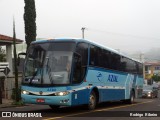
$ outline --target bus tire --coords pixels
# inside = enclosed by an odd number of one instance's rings
[[[56,105],[49,105],[51,109],[52,107],[52,110],[56,110],[60,108],[60,106]]]
[[[131,91],[130,98],[128,101],[129,104],[133,104],[135,99],[135,95],[134,91]]]
[[[97,97],[94,91],[92,91],[89,97],[89,102],[87,106],[87,109],[90,110],[94,110],[96,108],[97,102]]]
[[[151,99],[155,98],[154,97],[152,93],[151,95]]]
[[[130,99],[129,99],[123,101],[127,104],[133,104],[134,103],[135,95],[133,90],[132,90],[130,95]]]

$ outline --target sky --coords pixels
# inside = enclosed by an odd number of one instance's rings
[[[37,16],[36,20],[37,28],[37,38],[82,38],[82,33],[81,28],[84,27],[86,28],[84,32],[85,36],[85,39],[99,43],[118,50],[125,53],[129,54],[138,53],[145,53],[153,49],[159,49],[160,47],[160,0],[35,0],[36,6],[36,12]],[[8,35],[9,36],[13,36],[13,15],[15,19],[16,29],[16,35],[18,39],[25,40],[24,25],[23,15],[24,13],[24,0],[0,0],[0,34]]]

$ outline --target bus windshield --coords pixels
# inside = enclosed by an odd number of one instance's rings
[[[50,43],[32,44],[28,51],[28,53],[25,64],[24,75],[23,83],[35,85],[54,85],[69,84],[70,82],[70,75],[71,67],[73,52],[75,47],[75,43],[71,42],[52,42]]]

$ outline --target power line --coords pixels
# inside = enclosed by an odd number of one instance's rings
[[[110,34],[122,36],[126,36],[134,38],[145,39],[147,39],[152,40],[150,39],[154,40],[152,39],[156,40],[160,40],[160,38],[149,37],[141,36],[134,35],[128,34],[119,33],[106,31],[95,29],[91,28],[87,28],[88,31],[99,32],[99,33],[103,33],[107,34],[105,33]]]

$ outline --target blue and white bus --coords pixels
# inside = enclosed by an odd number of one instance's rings
[[[54,39],[52,40],[42,40],[33,42],[30,46],[28,50],[25,62],[24,71],[21,89],[21,96],[24,103],[39,104],[49,105],[52,109],[56,109],[62,106],[69,106],[86,105],[89,110],[95,109],[98,103],[109,101],[118,101],[123,100],[129,103],[133,103],[135,98],[142,97],[143,81],[143,71],[142,64],[138,61],[132,59],[120,53],[115,50],[97,44],[93,42],[81,39]]]

